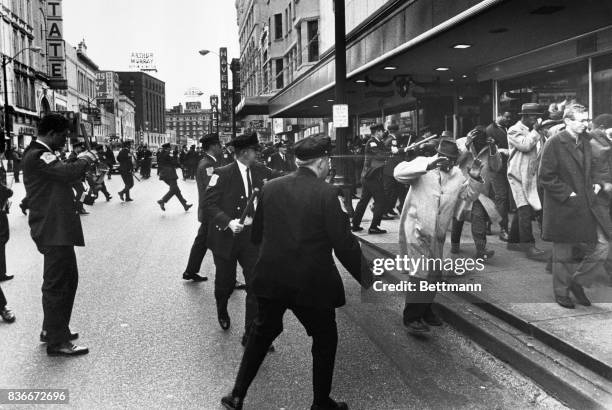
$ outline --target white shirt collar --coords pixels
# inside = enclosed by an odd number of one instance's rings
[[[247,166],[243,164],[243,163],[238,160],[235,161],[237,162],[240,172],[244,174],[245,174],[247,169]]]

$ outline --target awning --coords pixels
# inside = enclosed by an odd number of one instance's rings
[[[481,68],[509,58],[609,26],[612,22],[612,2],[605,0],[583,0],[579,2],[567,0],[536,0],[444,2],[447,6],[439,8],[440,2],[419,0],[411,2],[363,28],[363,33],[349,33],[347,48],[347,97],[352,114],[364,115],[379,114],[382,108],[388,113],[404,111],[420,96],[453,95],[462,88],[472,87],[486,78],[479,74]],[[334,101],[335,59],[332,52],[293,83],[271,98],[269,115],[273,117],[330,117]],[[404,87],[405,94],[400,93],[402,82],[410,83],[409,87]],[[454,48],[458,45],[468,45],[468,48]]]
[[[236,118],[243,118],[249,115],[268,115],[269,111],[269,105],[268,103],[269,97],[265,96],[244,97],[236,108]]]

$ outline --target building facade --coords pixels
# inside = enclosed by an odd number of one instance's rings
[[[118,114],[116,117],[117,122],[116,127],[119,131],[119,136],[122,141],[130,141],[134,143],[136,140],[135,113],[136,106],[134,102],[122,93],[119,97],[118,106]]]
[[[238,0],[236,3],[240,44],[240,81],[241,101],[237,108],[237,116],[248,127],[258,132],[260,139],[267,141],[281,138],[295,141],[296,131],[324,125],[319,119],[291,118],[273,122],[268,114],[268,100],[305,72],[319,61],[322,38],[319,29],[321,22],[321,7],[326,7],[329,2],[284,0]],[[330,39],[333,43],[333,31]]]
[[[143,143],[153,147],[159,147],[167,140],[165,118],[165,83],[162,81],[144,72],[118,72],[120,83],[120,91],[133,101],[136,105],[135,116],[135,123],[138,139],[137,143]]]
[[[184,108],[182,103],[166,111],[166,123],[168,130],[176,133],[176,143],[179,145],[197,145],[200,139],[206,134],[212,131],[211,128],[212,112],[208,109],[203,109],[200,102],[187,102]]]

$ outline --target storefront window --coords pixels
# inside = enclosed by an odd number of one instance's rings
[[[592,64],[593,76],[593,117],[605,113],[612,113],[612,54],[599,57],[593,58]]]
[[[499,81],[498,86],[498,112],[502,113],[508,111],[515,115],[519,112],[522,104],[531,102],[538,103],[544,108],[548,108],[552,104],[560,105],[573,101],[580,103],[586,106],[589,102],[588,93],[589,84],[588,77],[588,60],[538,72],[511,79]]]

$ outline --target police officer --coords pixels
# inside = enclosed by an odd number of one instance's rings
[[[174,156],[169,155],[171,147],[169,143],[162,144],[162,150],[159,155],[158,164],[158,168],[159,178],[169,186],[169,191],[159,200],[157,202],[161,209],[165,212],[165,205],[174,195],[180,201],[186,212],[192,207],[192,204],[188,204],[182,195],[177,183],[178,177],[176,172],[176,168],[180,167],[176,153]]]
[[[250,288],[253,267],[257,258],[258,248],[250,241],[253,210],[258,206],[255,200],[252,209],[246,209],[246,218],[242,224],[240,219],[246,208],[250,197],[252,197],[255,188],[261,189],[265,181],[271,179],[274,175],[272,170],[255,162],[259,147],[257,135],[253,133],[238,136],[229,143],[234,148],[235,161],[231,164],[215,169],[211,177],[203,199],[205,216],[209,222],[207,244],[213,253],[216,270],[215,283],[215,295],[219,323],[222,329],[227,330],[230,326],[230,319],[227,309],[228,300],[232,293],[236,282],[236,267],[239,262],[247,285],[245,323],[245,331],[242,341],[244,346],[252,322],[257,312],[257,302]]]
[[[42,118],[39,124],[37,141],[32,142],[23,159],[24,182],[30,210],[29,215],[29,223],[32,237],[38,249],[44,256],[44,269],[42,291],[42,300],[44,317],[41,341],[47,342],[47,354],[69,356],[87,354],[89,349],[70,343],[79,336],[70,332],[69,325],[78,282],[78,269],[74,250],[74,246],[84,246],[83,233],[71,185],[76,180],[84,176],[85,172],[96,160],[96,155],[88,151],[78,154],[76,162],[61,162],[54,152],[64,147],[69,131],[69,120],[58,114],[48,114]]]
[[[226,409],[241,409],[247,392],[272,342],[282,331],[282,318],[286,310],[292,311],[313,339],[313,410],[348,409],[346,403],[338,403],[330,398],[335,357],[338,339],[334,308],[345,305],[345,296],[341,278],[334,262],[332,251],[348,271],[359,281],[370,282],[372,278],[357,241],[350,231],[349,218],[341,204],[337,188],[325,182],[330,166],[331,139],[323,136],[312,136],[295,143],[295,152],[298,168],[296,172],[274,180],[265,185],[261,194],[252,229],[252,241],[261,245],[259,257],[257,261],[251,290],[257,297],[258,313],[248,340],[232,393],[221,400]]]
[[[200,141],[205,152],[203,158],[199,161],[196,173],[196,179],[199,197],[198,216],[200,227],[192,246],[187,266],[183,274],[183,280],[192,280],[196,282],[205,281],[209,278],[198,275],[202,262],[207,250],[206,240],[208,233],[208,222],[205,216],[204,201],[204,197],[207,187],[215,169],[220,166],[218,158],[222,155],[222,147],[217,133],[212,133],[204,136]]]
[[[8,199],[13,195],[13,191],[3,184],[0,184],[0,282],[13,279],[14,275],[7,275],[5,246],[9,239],[10,235],[9,223],[7,216],[9,209]]]
[[[287,142],[283,141],[278,143],[278,152],[274,153],[268,157],[267,163],[270,168],[282,172],[287,173],[292,172],[295,168],[292,159],[288,156],[287,147]]]
[[[132,156],[130,151],[131,145],[131,141],[125,141],[122,148],[117,156],[117,160],[119,163],[119,172],[124,183],[124,188],[118,194],[122,201],[128,202],[133,200],[130,195],[130,189],[134,186],[133,167]]]
[[[374,197],[374,203],[373,216],[370,227],[368,231],[371,234],[381,234],[386,233],[386,230],[380,229],[379,225],[383,217],[387,203],[383,185],[383,169],[386,162],[392,151],[383,143],[384,128],[382,124],[375,124],[370,127],[372,136],[367,142],[365,146],[365,157],[363,170],[361,175],[362,185],[362,192],[361,197],[355,209],[352,222],[352,230],[355,232],[362,230],[360,224],[369,201]]]
[[[83,184],[83,179],[80,179],[73,182],[72,187],[75,193],[75,201],[76,201],[79,214],[84,215],[90,214],[84,209],[83,202],[85,191]],[[73,149],[68,156],[67,161],[72,162],[76,161],[79,154],[85,150],[84,143],[80,141],[76,141],[71,144]]]

